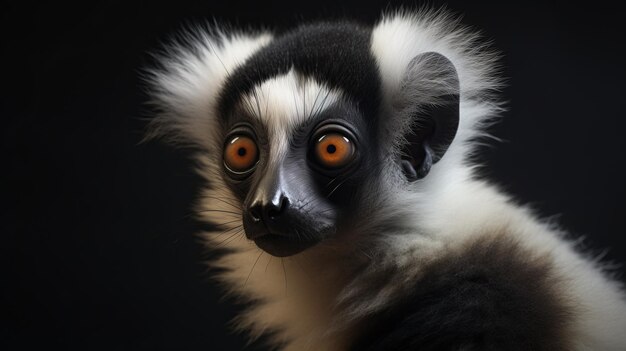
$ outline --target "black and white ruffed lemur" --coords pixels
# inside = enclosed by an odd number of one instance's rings
[[[236,319],[238,327],[248,331],[253,339],[265,334],[274,349],[297,350],[626,350],[626,304],[622,288],[598,261],[582,254],[565,234],[475,175],[471,156],[487,125],[502,109],[495,93],[500,86],[495,67],[496,55],[472,32],[442,11],[399,12],[386,15],[373,27],[345,21],[306,24],[276,36],[269,32],[224,31],[219,28],[190,31],[168,48],[159,68],[150,71],[150,87],[159,114],[151,121],[149,137],[162,137],[177,145],[190,147],[208,184],[199,197],[198,212],[202,219],[216,226],[214,231],[201,234],[209,247],[227,249],[212,265],[229,292],[251,303],[249,308]]]

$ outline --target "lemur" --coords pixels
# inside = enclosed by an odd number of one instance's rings
[[[443,11],[399,11],[386,14],[373,27],[347,21],[305,24],[282,33],[214,29],[189,31],[167,48],[157,68],[151,70],[149,82],[156,113],[147,133],[191,150],[199,173],[208,181],[197,203],[199,218],[216,226],[214,230],[201,234],[209,248],[224,250],[211,264],[227,293],[249,303],[249,307],[235,319],[237,327],[248,332],[252,339],[265,336],[273,349],[295,350],[626,350],[626,299],[621,286],[598,261],[578,251],[575,242],[550,221],[541,219],[475,173],[476,142],[488,134],[484,128],[501,114],[497,55],[477,34]]]

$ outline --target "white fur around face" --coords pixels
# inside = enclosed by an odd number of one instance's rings
[[[402,283],[372,288],[367,279],[385,266],[399,267],[406,280],[419,279],[421,269],[432,260],[453,250],[462,250],[465,243],[492,229],[509,228],[506,233],[532,252],[550,257],[562,284],[563,297],[578,307],[569,332],[576,350],[626,350],[626,304],[621,287],[602,272],[600,265],[577,252],[574,244],[563,236],[562,232],[539,220],[527,209],[514,203],[510,198],[485,182],[474,179],[470,157],[478,137],[484,136],[483,128],[501,110],[492,93],[500,87],[495,72],[494,54],[484,48],[474,34],[458,26],[457,21],[442,13],[399,13],[386,16],[373,29],[371,48],[383,80],[383,104],[389,112],[409,62],[420,53],[439,52],[455,65],[459,76],[461,93],[459,131],[448,151],[424,180],[410,184],[399,182],[388,189],[391,193],[385,209],[372,222],[383,221],[385,216],[402,216],[410,231],[380,234],[386,250],[376,257],[376,264],[362,271],[354,271],[364,257],[348,257],[337,254],[340,245],[330,249],[318,246],[286,259],[275,258],[263,252],[243,236],[241,205],[223,181],[221,153],[216,108],[219,92],[228,74],[271,39],[269,34],[197,36],[192,50],[177,48],[163,61],[164,69],[152,75],[155,103],[162,113],[152,124],[152,132],[176,143],[200,147],[203,151],[198,154],[199,171],[211,184],[201,195],[198,210],[201,219],[220,226],[219,231],[202,234],[210,248],[228,248],[230,253],[210,264],[222,270],[218,278],[232,295],[259,302],[237,319],[238,327],[248,330],[253,338],[268,331],[275,332],[272,340],[290,350],[343,350],[350,337],[351,323],[385,307],[402,293]],[[282,162],[293,129],[314,111],[342,98],[342,94],[292,71],[259,85],[239,102],[256,118],[269,128],[272,162]],[[394,139],[403,126],[391,124],[381,134],[382,138]]]
[[[152,88],[153,104],[161,113],[151,122],[148,137],[163,137],[168,141],[177,145],[199,147],[209,151],[216,150],[222,141],[218,138],[217,107],[220,92],[227,77],[251,55],[270,41],[272,37],[269,33],[249,34],[234,33],[229,34],[218,31],[210,35],[204,32],[189,34],[186,40],[192,42],[188,47],[180,44],[173,45],[163,56],[162,61],[163,69],[150,72],[148,80]]]
[[[441,54],[450,60],[456,68],[459,77],[461,101],[461,113],[457,135],[444,156],[457,164],[462,163],[473,150],[474,139],[485,135],[483,130],[486,124],[501,111],[498,101],[492,95],[502,86],[496,74],[496,54],[488,49],[477,34],[460,25],[457,20],[442,12],[425,12],[413,13],[407,12],[384,16],[381,22],[374,27],[371,48],[380,69],[386,106],[392,106],[394,98],[399,95],[402,80],[411,60],[420,54],[434,52]],[[429,90],[426,85],[423,90]]]

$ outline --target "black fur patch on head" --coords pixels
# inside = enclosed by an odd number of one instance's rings
[[[547,257],[538,257],[511,240],[501,236],[491,236],[470,244],[462,252],[454,253],[442,258],[425,268],[425,273],[410,289],[410,293],[400,300],[389,310],[372,317],[365,323],[365,329],[353,345],[352,350],[421,350],[571,350],[566,331],[573,309],[565,299],[558,280],[552,272],[551,260]]]
[[[221,94],[219,108],[222,116],[227,116],[242,95],[250,92],[254,87],[271,78],[287,73],[293,68],[297,73],[312,77],[321,83],[326,83],[332,88],[339,88],[355,101],[368,120],[373,120],[372,115],[378,112],[381,82],[376,62],[370,50],[372,29],[348,22],[322,23],[301,26],[276,38],[249,58],[246,62],[228,77]]]

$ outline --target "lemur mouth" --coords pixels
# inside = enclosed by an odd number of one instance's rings
[[[287,236],[268,233],[268,234],[258,237],[254,239],[255,244],[260,248],[271,255],[278,257],[285,257],[294,255],[303,251],[313,246],[319,242],[319,239],[307,240],[303,240]]]

